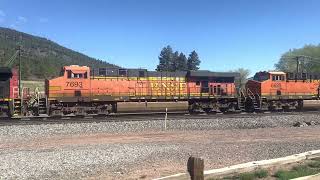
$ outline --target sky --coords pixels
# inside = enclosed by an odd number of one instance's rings
[[[174,49],[187,55],[194,50],[199,54],[201,61],[200,68],[204,70],[219,71],[227,71],[242,68],[250,69],[252,73],[263,70],[272,70],[282,54],[290,49],[302,47],[306,44],[320,44],[320,10],[320,0],[111,0],[93,0],[89,1],[81,0],[0,0],[0,26],[11,28],[28,33],[44,37],[56,42],[66,47],[80,52],[92,57],[128,68],[146,68],[153,71],[159,62],[158,57],[162,48],[169,45]]]

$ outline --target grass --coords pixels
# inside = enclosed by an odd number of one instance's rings
[[[242,173],[237,175],[225,177],[222,179],[227,180],[255,180],[260,179],[267,178],[271,176],[279,180],[287,180],[300,177],[312,175],[319,173],[320,173],[320,158],[316,158],[309,162],[301,165],[294,166],[289,170],[279,170],[274,174],[269,174],[269,172],[268,171],[263,169],[257,170],[253,172]],[[212,180],[216,180],[214,179],[209,179]]]
[[[222,179],[227,180],[256,180],[254,179],[264,178],[268,176],[268,171],[264,170],[260,169],[262,170],[253,171],[255,172],[242,173],[238,175],[229,177],[225,177]]]
[[[310,162],[308,165],[309,167],[314,168],[319,168],[320,170],[320,161],[313,161],[315,162]]]
[[[288,171],[280,170],[275,173],[275,177],[280,180],[287,180],[300,177],[312,175],[316,174],[320,172],[320,161],[314,161],[305,165],[301,165],[293,167],[292,169]]]
[[[256,171],[255,171],[254,175],[255,173],[255,177],[260,178],[264,178],[268,176],[268,171],[266,170],[261,170],[263,169]]]

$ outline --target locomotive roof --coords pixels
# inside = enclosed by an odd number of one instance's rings
[[[287,74],[286,73],[281,71],[269,71],[270,74],[283,75]]]
[[[204,70],[201,70],[197,71],[190,71],[189,74],[190,77],[239,77],[240,75],[240,73],[234,72],[215,72]]]
[[[236,72],[214,72],[205,70],[193,71],[178,71],[174,72],[162,71],[149,71],[146,69],[135,69],[115,68],[100,68],[97,70],[93,70],[93,74],[103,76],[101,75],[110,76],[117,76],[138,77],[147,77],[145,76],[154,77],[183,77],[187,76],[192,77],[236,77],[234,78],[240,77],[240,74]]]
[[[94,75],[118,76],[137,77],[147,77],[145,76],[154,77],[185,77],[187,73],[186,71],[167,72],[166,71],[162,72],[156,71],[149,71],[146,69],[134,69],[116,68],[100,68],[97,70],[93,70]]]
[[[0,67],[0,74],[12,74],[12,72],[10,68],[6,67]]]

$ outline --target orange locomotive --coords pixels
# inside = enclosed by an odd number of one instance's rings
[[[145,69],[114,69],[100,68],[97,72],[91,71],[89,67],[83,66],[72,65],[66,66],[62,69],[61,76],[55,79],[47,80],[46,85],[46,93],[48,100],[49,115],[60,115],[73,114],[77,115],[94,114],[107,114],[117,111],[117,102],[139,102],[143,101],[147,102],[154,101],[189,101],[189,111],[210,111],[217,110],[221,111],[232,110],[237,110],[238,104],[237,91],[235,85],[235,79],[240,75],[237,73],[219,73],[206,71],[188,72],[164,72],[148,71]]]
[[[319,99],[319,80],[320,76],[316,74],[298,73],[271,72],[270,72],[259,72],[255,74],[253,79],[248,81],[246,85],[246,92],[242,92],[242,94],[246,94],[246,110],[261,110],[300,109],[303,107],[303,100]]]

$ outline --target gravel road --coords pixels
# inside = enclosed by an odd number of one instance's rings
[[[202,119],[188,120],[173,120],[169,118],[167,131],[163,132],[163,122],[155,121],[119,122],[84,123],[29,125],[17,126],[0,126],[0,179],[126,179],[149,179],[186,171],[185,165],[190,154],[205,158],[205,168],[209,169],[256,160],[274,158],[316,149],[320,149],[320,115],[312,114],[300,115],[266,116],[261,117],[241,118]],[[303,121],[308,122],[313,121],[314,126],[302,127],[293,127],[294,123]]]

